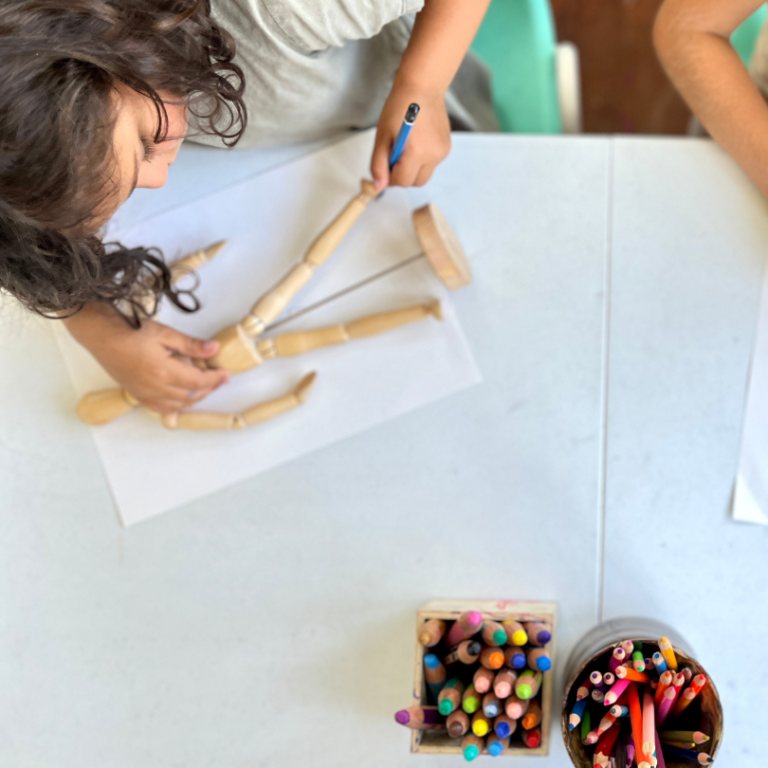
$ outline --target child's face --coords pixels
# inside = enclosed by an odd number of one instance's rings
[[[185,105],[173,99],[170,94],[161,93],[168,116],[168,130],[166,139],[156,144],[153,140],[158,128],[158,117],[156,109],[151,100],[124,86],[120,86],[116,100],[117,112],[113,142],[119,169],[119,205],[126,201],[135,188],[158,188],[164,186],[167,180],[168,169],[175,159],[187,130],[187,110]]]

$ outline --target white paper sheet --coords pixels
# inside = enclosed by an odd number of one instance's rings
[[[235,411],[288,392],[308,371],[318,371],[318,380],[306,404],[270,422],[243,431],[213,432],[166,431],[147,411],[138,410],[110,424],[92,430],[122,522],[131,525],[262,472],[480,382],[480,376],[445,289],[422,258],[411,265],[284,325],[277,332],[318,327],[439,297],[446,317],[443,323],[429,319],[380,336],[314,352],[300,357],[270,361],[237,377],[198,406],[202,410]],[[152,218],[128,230],[107,233],[125,243],[160,246],[169,262],[223,238],[230,239],[226,250],[199,271],[201,310],[191,316],[164,306],[159,320],[184,332],[206,338],[243,317],[256,299],[302,257],[309,244],[350,199],[367,170],[374,134],[368,132],[196,202]],[[419,252],[406,191],[393,189],[367,209],[340,247],[286,311],[288,315]],[[98,364],[61,329],[56,337],[78,394],[114,385]]]
[[[742,432],[742,443],[738,471],[733,495],[732,514],[734,519],[745,522],[768,525],[768,269],[764,269],[758,325],[753,352],[746,408]]]

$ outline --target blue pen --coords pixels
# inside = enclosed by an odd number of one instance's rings
[[[391,170],[401,157],[409,135],[420,109],[418,104],[412,102],[408,108],[403,122],[389,156],[389,168]]]

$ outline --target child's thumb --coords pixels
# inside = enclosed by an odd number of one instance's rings
[[[374,186],[377,191],[381,191],[388,186],[390,177],[388,160],[389,150],[389,142],[384,132],[379,132],[377,136],[371,163],[371,170]]]

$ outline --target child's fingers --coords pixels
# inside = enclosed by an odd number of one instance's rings
[[[390,181],[391,186],[410,187],[414,185],[418,174],[421,168],[421,162],[417,160],[413,152],[409,152],[409,148],[406,149],[402,156],[392,169]]]
[[[414,182],[413,186],[420,187],[425,185],[429,181],[433,174],[436,166],[422,165],[418,173]]]
[[[218,352],[219,346],[218,342],[212,341],[207,341],[191,337],[165,326],[163,326],[160,332],[160,340],[163,344],[171,349],[178,351],[182,355],[192,358],[203,359],[209,358]]]
[[[387,131],[378,130],[371,162],[371,170],[374,186],[378,192],[384,189],[390,184],[390,176],[388,158],[392,142],[391,137]]]
[[[188,395],[189,399],[202,393],[206,394],[228,381],[229,376],[228,372],[222,369],[215,369],[203,371],[179,361],[171,360],[172,368],[169,368],[169,385],[178,387],[189,393],[193,391],[194,395]]]

